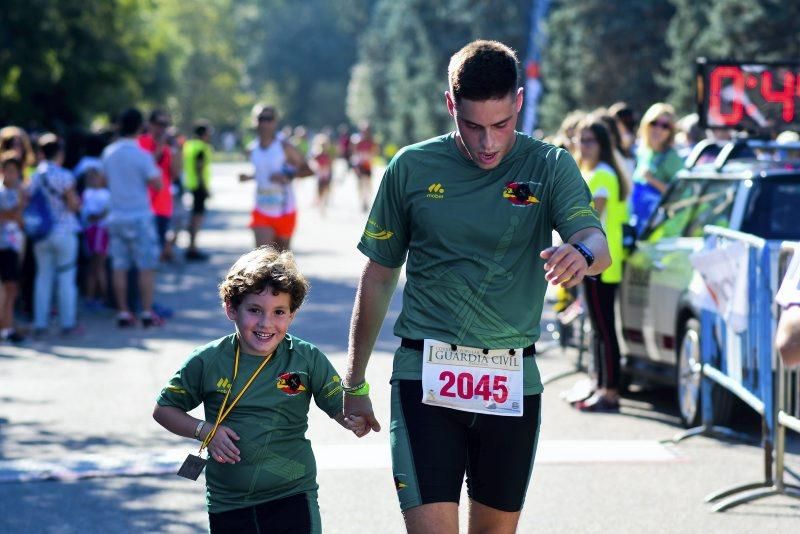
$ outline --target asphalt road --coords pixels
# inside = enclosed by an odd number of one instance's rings
[[[253,195],[252,186],[235,182],[242,165],[216,164],[207,228],[199,239],[202,247],[213,253],[209,263],[168,266],[160,269],[157,301],[176,310],[174,318],[161,330],[116,330],[110,315],[81,315],[88,333],[77,339],[48,338],[19,348],[0,344],[0,532],[92,533],[97,532],[201,532],[207,529],[202,478],[195,483],[173,475],[178,463],[197,443],[164,432],[150,417],[156,394],[194,347],[232,331],[216,296],[216,285],[231,262],[253,244],[246,226]],[[673,445],[660,443],[681,430],[669,392],[645,390],[625,397],[620,415],[580,414],[559,399],[558,393],[583,376],[573,375],[550,384],[545,391],[540,448],[519,531],[549,533],[572,532],[796,532],[800,523],[800,500],[774,497],[715,514],[703,500],[708,493],[733,484],[763,480],[763,463],[755,417],[742,416],[738,426],[753,438],[745,443],[698,437]],[[354,180],[335,181],[332,205],[323,218],[314,205],[314,181],[299,181],[300,217],[294,248],[301,269],[311,280],[313,290],[293,325],[293,332],[326,350],[337,369],[343,370],[349,320],[357,279],[365,258],[354,249],[366,218],[358,208]],[[391,478],[387,431],[357,440],[312,406],[309,436],[318,457],[322,520],[326,533],[392,533],[404,531]],[[377,416],[388,430],[388,384],[393,349],[398,345],[390,330],[401,304],[397,293],[368,370]],[[573,368],[576,354],[555,349],[536,356],[544,376]],[[800,469],[800,445],[795,438],[790,444],[789,466]]]

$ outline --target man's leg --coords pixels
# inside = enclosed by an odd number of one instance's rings
[[[520,514],[520,512],[506,512],[482,504],[474,500],[470,499],[469,518],[469,534],[515,534]]]
[[[273,228],[264,226],[253,227],[254,236],[255,240],[255,246],[257,247],[265,245],[275,245],[275,232]]]
[[[155,278],[154,270],[150,269],[139,269],[139,280],[141,304],[143,313],[152,312]]]
[[[406,380],[392,381],[391,428],[393,471],[398,496],[408,532],[414,534],[458,534],[458,504],[466,466],[467,455],[466,444],[466,428],[473,419],[473,414],[422,404],[422,381]]]
[[[115,300],[117,309],[120,314],[130,313],[127,301],[127,287],[128,269],[120,269],[114,268],[112,278]]]
[[[481,414],[469,430],[468,437],[469,459],[467,469],[467,483],[470,500],[469,521],[469,534],[502,534],[515,532],[531,476],[539,435],[541,394],[523,396],[523,417],[509,417]]]
[[[407,534],[458,534],[458,504],[451,502],[439,502],[419,506],[409,509],[403,512]]]

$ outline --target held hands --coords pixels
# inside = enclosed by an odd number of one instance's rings
[[[565,288],[571,288],[580,284],[587,273],[588,267],[586,259],[571,245],[566,243],[556,247],[550,247],[544,250],[540,253],[540,257],[545,260],[544,269],[546,270],[545,279],[554,285],[560,285]]]
[[[361,416],[351,415],[349,416],[343,416],[343,426],[353,432],[356,436],[360,438],[366,435],[369,430],[366,424],[366,419]]]
[[[217,430],[214,436],[208,445],[209,457],[219,463],[229,463],[233,464],[241,461],[239,449],[234,445],[234,441],[238,441],[240,438],[233,430],[225,426],[220,425]]]
[[[343,396],[343,412],[345,416],[345,425],[350,429],[359,437],[363,437],[373,430],[379,432],[381,427],[374,415],[371,402],[368,395],[353,396],[345,393]],[[349,424],[358,425],[362,425],[359,433],[356,428],[352,428]]]

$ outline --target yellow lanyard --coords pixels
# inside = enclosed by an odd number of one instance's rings
[[[215,424],[212,430],[203,441],[200,447],[199,453],[202,453],[203,449],[206,448],[214,436],[219,426],[222,422],[230,413],[242,397],[245,392],[272,357],[274,352],[267,356],[264,360],[252,375],[228,408],[226,409],[227,401],[238,373],[239,356],[240,352],[238,343],[237,343],[235,355],[233,378],[231,385],[228,389],[219,410]]]

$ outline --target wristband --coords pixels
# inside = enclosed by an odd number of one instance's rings
[[[365,379],[363,382],[355,386],[349,387],[345,386],[342,382],[342,388],[345,393],[351,396],[364,396],[368,395],[370,390],[369,385]]]
[[[194,434],[194,438],[200,440],[200,433],[201,433],[204,426],[205,426],[206,422],[205,420],[204,420],[197,424]]]

